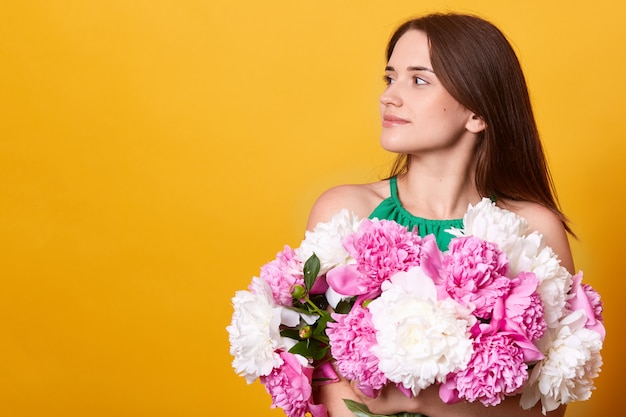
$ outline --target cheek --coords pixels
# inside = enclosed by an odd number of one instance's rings
[[[468,111],[461,105],[455,101],[448,101],[450,102],[441,103],[438,107],[438,112],[441,117],[447,118],[451,120],[464,120],[468,114]]]

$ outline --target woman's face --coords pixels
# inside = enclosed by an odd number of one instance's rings
[[[428,38],[423,31],[411,30],[401,36],[394,48],[386,68],[385,75],[387,86],[380,98],[380,106],[382,121],[381,145],[390,152],[414,154],[452,148],[467,133],[466,126],[471,119],[473,114],[453,98],[442,85],[433,70],[430,60],[430,51]]]

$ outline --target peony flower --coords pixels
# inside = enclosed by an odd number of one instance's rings
[[[544,237],[539,233],[531,231],[526,220],[522,217],[510,211],[500,208],[490,200],[485,198],[474,206],[470,205],[464,217],[464,228],[448,230],[455,236],[467,236],[471,235],[495,244],[505,253],[509,262],[509,277],[515,277],[521,272],[533,272],[537,277],[540,283],[538,292],[544,304],[544,313],[547,327],[555,327],[563,314],[567,292],[571,284],[571,276],[565,268],[560,265],[560,261],[551,248],[546,246]]]
[[[288,417],[305,417],[309,411],[313,417],[326,417],[327,413],[326,408],[322,405],[314,405],[312,397],[312,388],[311,384],[313,371],[313,367],[309,366],[306,358],[283,351],[279,353],[283,363],[280,367],[275,369],[269,374],[260,378],[261,383],[265,386],[266,390],[272,397],[272,408],[281,407]]]
[[[348,295],[341,294],[334,290],[333,286],[329,286],[325,293],[325,296],[328,302],[329,306],[330,306],[334,309],[336,309],[338,305],[341,301],[351,297],[352,296]]]
[[[471,402],[479,401],[486,406],[499,404],[506,396],[516,394],[528,378],[527,365],[525,361],[523,350],[508,333],[488,331],[484,334],[479,334],[473,342],[474,353],[466,368],[459,371],[450,376],[444,385],[439,390],[443,393],[442,397],[448,402],[453,402],[463,399]]]
[[[583,310],[578,310],[562,318],[558,327],[547,331],[545,336],[537,342],[537,346],[544,352],[545,358],[534,367],[520,401],[522,408],[529,409],[541,400],[543,413],[556,409],[559,405],[568,403],[572,401],[586,400],[590,397],[593,387],[593,379],[599,375],[602,359],[600,352],[602,348],[602,340],[598,332],[585,328],[585,324],[587,319]]]
[[[537,261],[536,258],[543,248],[545,249],[544,236],[535,231],[531,232],[531,233],[517,237],[513,243],[507,248],[506,253],[510,260],[509,263],[511,277],[514,276],[523,271],[529,271],[532,267],[532,263]],[[554,260],[558,262],[556,258]]]
[[[563,315],[566,299],[566,295],[571,285],[571,275],[564,267],[560,265],[560,261],[552,249],[548,246],[543,246],[538,248],[536,253],[527,253],[529,260],[526,266],[521,271],[531,272],[535,274],[539,282],[538,292],[544,305],[544,313],[547,326],[551,328],[557,326],[559,321]]]
[[[572,287],[570,291],[570,297],[567,302],[567,307],[569,311],[583,310],[587,318],[585,327],[597,331],[601,336],[603,341],[605,337],[605,330],[603,322],[603,304],[598,293],[589,285],[582,283],[582,272],[580,272],[572,277]]]
[[[548,328],[554,328],[558,326],[558,322],[562,318],[565,311],[566,296],[571,280],[571,276],[564,268],[560,269],[561,274],[555,275],[540,282],[537,292],[539,293],[544,307],[544,317]]]
[[[449,295],[464,306],[475,306],[474,316],[485,319],[490,318],[496,300],[509,292],[510,281],[506,276],[508,269],[508,261],[504,253],[499,250],[495,244],[483,240],[472,236],[453,238],[450,243],[448,252],[444,256],[441,273],[444,287]]]
[[[604,307],[599,293],[589,284],[581,283],[580,285],[588,300],[591,307],[593,311],[593,316],[597,321],[604,322],[603,313]],[[580,276],[582,280],[582,272],[579,272]]]
[[[490,242],[497,244],[500,249],[508,255],[509,251],[514,247],[519,244],[519,239],[529,233],[529,227],[527,222],[523,217],[519,216],[512,212],[498,207],[496,203],[487,198],[483,198],[479,203],[473,206],[470,204],[463,220],[464,226],[463,230],[453,228],[449,232],[456,236],[466,236],[471,235]]]
[[[324,274],[333,267],[355,262],[344,247],[343,244],[345,237],[357,231],[361,223],[360,219],[346,209],[343,209],[332,217],[329,222],[318,223],[313,230],[305,232],[305,238],[296,250],[296,256],[303,264],[314,252],[320,261],[320,275]]]
[[[387,379],[378,367],[378,359],[371,350],[376,343],[376,333],[372,323],[370,311],[359,304],[355,304],[347,314],[332,313],[332,317],[336,321],[327,323],[327,333],[331,346],[331,353],[335,361],[335,365],[339,372],[348,380],[356,380],[361,391],[372,397],[385,385]]]
[[[292,291],[295,285],[304,285],[303,264],[296,256],[295,251],[288,246],[285,246],[283,251],[278,253],[275,259],[262,266],[260,276],[263,279],[268,283],[272,291],[273,296],[276,303],[287,306],[291,306],[293,302]]]
[[[344,244],[350,255],[356,260],[355,264],[341,266],[330,270],[327,274],[328,284],[338,293],[346,296],[361,295],[377,296],[380,292],[381,284],[397,271],[405,271],[411,267],[419,265],[421,261],[422,238],[416,233],[409,232],[407,228],[393,221],[364,219],[358,232],[346,237]]]
[[[379,368],[390,381],[400,384],[415,395],[422,389],[436,382],[444,382],[447,375],[465,367],[473,352],[469,331],[475,320],[468,310],[450,298],[443,300],[437,300],[437,290],[432,280],[417,266],[405,272],[396,273],[390,279],[382,284],[382,294],[368,305],[376,333],[378,344],[372,348],[379,360]]]
[[[537,340],[544,335],[546,328],[546,321],[545,323],[543,304],[537,291],[538,283],[536,276],[532,273],[527,272],[518,274],[518,276],[511,280],[511,289],[508,295],[501,300],[504,308],[503,317],[497,317],[505,321],[503,329],[520,333],[531,341]],[[498,313],[494,313],[494,318],[497,314]]]
[[[268,284],[259,278],[254,278],[251,285],[252,291],[237,291],[232,300],[234,311],[231,322],[227,328],[230,344],[230,354],[234,357],[232,365],[238,375],[244,376],[248,384],[252,383],[259,376],[267,375],[276,367],[280,366],[283,362],[276,350],[284,346],[279,331],[282,309],[274,304],[272,294]]]

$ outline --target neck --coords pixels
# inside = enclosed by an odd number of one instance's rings
[[[475,185],[474,163],[451,163],[450,159],[442,160],[429,160],[415,156],[411,156],[407,173],[398,179],[398,194],[404,208],[416,216],[433,219],[450,219],[462,217],[466,211],[469,204],[476,204],[481,198]]]

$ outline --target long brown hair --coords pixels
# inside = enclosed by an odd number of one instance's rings
[[[487,126],[477,143],[475,180],[478,191],[484,197],[492,196],[519,201],[531,201],[548,207],[560,217],[567,231],[572,233],[566,218],[558,206],[558,201],[538,132],[524,75],[515,52],[502,32],[491,23],[472,15],[450,13],[446,14],[435,13],[406,21],[393,34],[387,46],[386,57],[388,62],[399,38],[409,30],[423,31],[429,39],[431,63],[435,73],[448,92],[461,104],[484,120]],[[403,174],[407,171],[410,155],[398,155],[391,171],[391,176]]]

